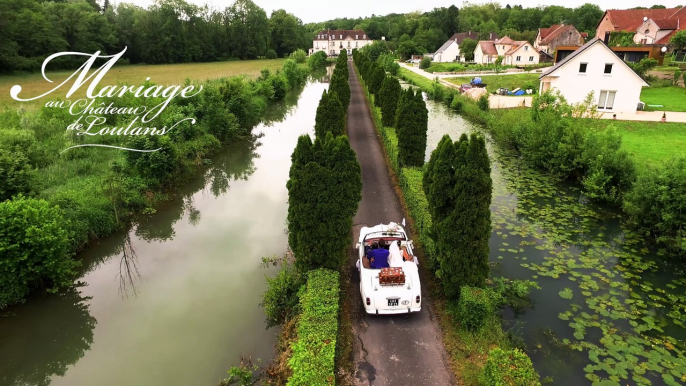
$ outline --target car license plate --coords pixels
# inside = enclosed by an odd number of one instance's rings
[[[399,299],[388,299],[388,305],[389,307],[398,306],[399,304]]]

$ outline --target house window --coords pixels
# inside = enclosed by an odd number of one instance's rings
[[[529,47],[530,46],[525,46],[524,49],[526,51],[528,51]]]
[[[340,35],[340,39],[343,39],[343,35]]]
[[[347,48],[350,48],[351,45],[349,41],[347,43]]]
[[[355,35],[355,39],[357,40],[358,39],[358,35]]]
[[[363,39],[366,39],[366,35],[363,35]]]
[[[604,70],[604,74],[611,74],[613,65],[612,63],[608,63],[610,64],[605,64]]]
[[[640,42],[640,44],[647,44],[647,39],[641,39]]]
[[[358,43],[356,40],[355,45],[356,49],[358,47]]]
[[[516,59],[517,62],[521,61],[521,56],[517,56]]]
[[[580,62],[579,73],[586,73],[587,71],[587,64],[589,63],[581,63]]]
[[[529,62],[533,62],[534,60],[534,56],[530,56],[529,58]]]
[[[616,95],[616,91],[609,91],[601,90],[598,103],[598,110],[612,110],[614,102]]]
[[[315,48],[319,48],[319,46],[318,41],[315,45]]]

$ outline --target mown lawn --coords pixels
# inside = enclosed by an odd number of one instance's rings
[[[410,70],[401,67],[398,74],[400,78],[406,81],[411,84],[415,85],[423,89],[429,89],[433,87],[433,80],[427,78],[421,75],[417,74]]]
[[[622,136],[622,147],[628,151],[635,160],[639,171],[649,166],[654,167],[660,166],[663,162],[675,157],[686,157],[686,124],[680,123],[641,122],[631,121],[612,121],[612,125],[618,128]]]
[[[488,75],[482,76],[482,81],[487,84],[487,90],[492,93],[501,88],[506,88],[510,90],[518,88],[524,89],[525,86],[533,86],[534,89],[538,89],[539,85],[539,74],[517,74],[513,75]],[[470,83],[473,76],[467,77],[454,77],[446,78],[446,80],[457,85],[460,85],[466,83]]]
[[[220,62],[154,65],[129,65],[117,66],[111,69],[99,85],[115,85],[119,83],[128,83],[132,85],[141,85],[149,76],[151,82],[162,85],[181,85],[186,78],[198,80],[244,75],[251,77],[257,77],[262,69],[267,68],[273,71],[282,68],[285,59],[278,59],[268,60],[263,59],[259,60],[231,61]],[[21,75],[0,76],[0,106],[20,104],[10,97],[10,88],[17,84],[22,85],[22,91],[18,96],[26,98],[40,95],[55,87],[71,75],[73,71],[59,71],[46,74],[53,83],[47,82],[40,73]],[[64,98],[68,89],[66,84],[49,97],[41,98],[40,101],[53,100],[57,97]],[[85,86],[74,95],[78,98],[85,97]],[[70,81],[67,86],[72,86]]]
[[[674,86],[670,86],[666,87],[644,87],[641,94],[641,101],[649,105],[661,105],[664,107],[652,107],[646,106],[646,110],[653,111],[667,111],[686,112],[686,89]]]

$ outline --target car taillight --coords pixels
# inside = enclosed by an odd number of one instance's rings
[[[366,304],[369,306],[371,302],[370,303],[370,299],[368,296],[366,299]]]
[[[418,294],[416,297],[416,303],[420,303],[420,297]]]

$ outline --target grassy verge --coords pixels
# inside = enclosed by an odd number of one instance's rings
[[[369,93],[363,80],[358,76],[366,95],[366,99],[377,131],[381,138],[386,158],[391,170],[392,179],[397,185],[400,201],[408,220],[409,226],[415,236],[416,251],[424,264],[419,266],[425,291],[429,292],[433,300],[432,305],[442,331],[444,345],[449,354],[451,368],[459,384],[472,385],[481,385],[480,378],[490,350],[497,347],[507,350],[514,346],[509,335],[502,330],[502,320],[498,312],[490,313],[485,320],[482,328],[477,331],[469,331],[461,325],[454,312],[456,305],[449,302],[444,298],[438,279],[434,275],[436,264],[434,256],[434,242],[429,236],[431,218],[428,208],[428,202],[422,187],[422,168],[401,168],[398,163],[398,142],[395,128],[383,127],[380,108],[374,106],[374,96]],[[400,77],[411,84],[423,84],[425,91],[432,92],[434,84],[423,77],[401,67]],[[476,111],[472,111],[475,116],[480,114]]]
[[[423,89],[432,89],[433,81],[428,79],[425,77],[415,73],[412,71],[405,68],[401,67],[399,71],[398,77],[402,79],[408,83],[419,87]]]
[[[666,87],[647,87],[642,90],[641,97],[642,102],[646,103],[646,110],[651,111],[661,111],[686,112],[686,89],[675,86],[670,86]],[[649,105],[660,105],[664,107],[652,107]]]
[[[324,268],[308,272],[307,287],[300,301],[302,313],[297,324],[297,339],[291,347],[292,355],[288,363],[293,373],[287,385],[330,385],[335,383],[335,352],[338,329],[339,303],[339,273]]]
[[[242,75],[251,78],[259,77],[262,69],[268,69],[273,72],[283,66],[285,59],[259,60],[229,61],[221,62],[150,65],[130,65],[116,66],[109,70],[99,85],[126,83],[131,84],[142,84],[149,76],[151,82],[161,85],[171,85],[182,84],[186,78],[200,81]],[[56,71],[47,73],[46,76],[55,83],[47,82],[40,73],[6,76],[0,76],[0,105],[15,106],[19,104],[26,105],[11,99],[9,89],[16,84],[22,85],[21,97],[31,97],[41,95],[52,89],[73,74],[73,71]],[[51,95],[51,99],[60,98],[64,99],[68,89],[66,85]],[[70,98],[77,99],[85,97],[85,87],[83,87]],[[40,101],[34,103],[40,104]]]
[[[510,90],[518,88],[524,89],[530,87],[538,90],[539,82],[538,78],[540,74],[516,74],[514,75],[490,75],[482,77],[483,82],[487,84],[487,89],[491,94],[500,88],[506,88]],[[446,78],[447,81],[457,85],[471,82],[472,76],[468,77],[456,77]]]
[[[618,129],[622,136],[622,147],[629,152],[636,162],[636,165],[640,171],[644,170],[648,167],[659,167],[666,161],[675,157],[686,157],[686,125],[679,123],[656,123],[632,121],[613,121],[612,125]],[[599,123],[608,124],[602,121]]]

